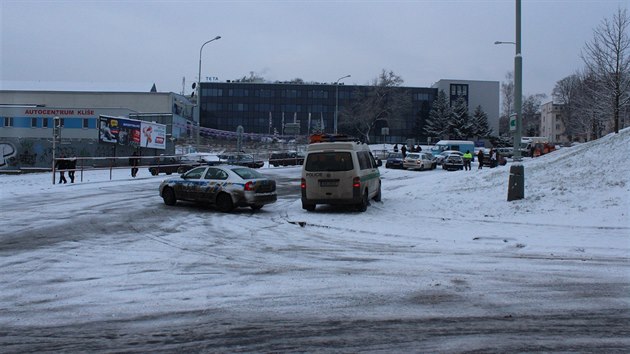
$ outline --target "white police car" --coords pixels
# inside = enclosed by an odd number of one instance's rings
[[[218,166],[200,166],[190,170],[179,177],[167,179],[162,182],[159,189],[161,197],[166,205],[175,205],[178,200],[190,201],[213,205],[220,211],[228,212],[237,207],[250,207],[254,210],[259,210],[266,204],[276,203],[277,197],[275,180],[270,179],[259,172],[247,167],[228,165]]]

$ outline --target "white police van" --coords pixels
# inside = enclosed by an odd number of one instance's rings
[[[317,204],[340,205],[347,205],[354,206],[360,211],[366,210],[370,200],[381,201],[381,181],[379,169],[368,145],[344,137],[334,136],[320,136],[308,145],[304,163],[302,168],[301,189],[301,195],[302,207],[308,211],[315,211]]]

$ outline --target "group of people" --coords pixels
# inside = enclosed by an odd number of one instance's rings
[[[417,146],[411,145],[409,152],[421,152],[422,150],[421,146],[418,144]],[[400,151],[402,154],[403,158],[407,157],[406,156],[407,150],[408,152],[406,145],[402,144]],[[395,144],[393,149],[395,153],[396,152],[399,152],[398,144]]]
[[[67,183],[67,180],[65,176],[65,173],[67,170],[71,183],[74,183],[76,167],[76,158],[66,158],[62,155],[60,159],[56,161],[55,168],[60,171],[60,175],[59,184],[63,183]]]

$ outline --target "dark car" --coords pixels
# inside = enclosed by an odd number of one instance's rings
[[[159,192],[165,204],[170,206],[175,205],[178,200],[196,202],[215,206],[219,211],[229,212],[238,207],[250,207],[254,210],[260,210],[264,205],[277,202],[276,181],[268,178],[259,172],[245,166],[221,165],[216,166],[200,166],[192,169],[179,177],[166,179],[160,184]]]
[[[447,156],[446,157],[442,162],[442,166],[444,170],[452,171],[457,170],[463,170],[464,164],[462,156],[456,154],[452,154]]]
[[[387,155],[387,159],[385,165],[386,168],[398,168],[402,169],[403,167],[403,158],[402,153],[398,152],[392,152]]]
[[[304,161],[304,155],[298,152],[294,151],[290,151],[288,152],[276,152],[271,154],[269,161],[270,164],[275,167],[282,166],[289,166],[302,165]]]
[[[200,165],[190,161],[185,161],[180,158],[176,157],[159,157],[150,163],[152,165],[148,168],[150,173],[155,176],[161,173],[166,173],[164,174],[170,175],[173,173],[182,173],[186,171],[191,168]]]
[[[253,155],[249,154],[241,153],[236,153],[232,154],[223,154],[218,156],[222,162],[231,165],[244,166],[252,168],[260,168],[264,166],[264,161],[255,159]]]

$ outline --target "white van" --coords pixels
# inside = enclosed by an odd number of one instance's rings
[[[473,141],[457,140],[440,140],[435,146],[431,147],[431,152],[434,156],[438,156],[441,152],[449,150],[461,151],[460,152],[465,154],[468,150],[473,156],[473,162],[474,158],[475,145]]]
[[[317,204],[342,205],[349,205],[356,206],[358,210],[365,211],[371,199],[381,201],[381,182],[379,168],[367,144],[352,141],[337,141],[335,142],[318,142],[309,144],[302,169],[301,192],[302,207],[308,211],[314,211]]]

